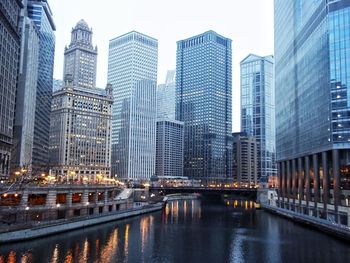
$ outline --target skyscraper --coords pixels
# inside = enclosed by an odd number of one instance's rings
[[[109,47],[108,78],[108,82],[112,84],[114,88],[113,92],[114,98],[112,124],[112,173],[122,178],[129,179],[147,179],[154,175],[155,167],[156,143],[156,90],[158,54],[158,40],[135,31],[133,31],[110,40]]]
[[[169,119],[165,118],[166,119],[158,119],[157,124],[157,131],[156,154],[156,167],[155,176],[183,176],[183,163],[184,131],[184,123],[182,122]]]
[[[231,113],[232,107],[232,59],[231,40],[220,35],[213,31],[209,31],[202,34],[183,40],[177,42],[176,83],[176,119],[184,122],[184,145],[184,175],[193,178],[232,178],[232,163],[231,159],[232,151],[232,137],[231,133],[232,127]]]
[[[19,69],[19,79],[16,96],[16,105],[14,127],[14,144],[12,153],[11,170],[15,172],[17,169],[25,168],[30,174],[32,171],[32,160],[34,133],[35,108],[36,102],[38,71],[39,39],[38,30],[35,24],[28,16],[26,5],[26,1],[24,1],[24,8],[22,9],[21,20],[21,47]]]
[[[273,56],[260,57],[256,55],[250,54],[240,63],[241,75],[241,131],[249,136],[253,136],[256,138],[259,145],[259,159],[258,178],[261,183],[267,183],[269,176],[275,176],[277,172],[276,165],[275,132],[275,106],[274,73]]]
[[[68,181],[73,177],[77,180],[83,182],[95,182],[102,179],[102,177],[110,177],[111,159],[111,126],[113,95],[111,85],[107,85],[105,90],[101,89],[95,87],[97,52],[97,48],[93,49],[91,42],[92,32],[89,28],[84,20],[80,20],[77,25],[72,31],[71,43],[68,49],[66,48],[64,53],[65,59],[64,70],[66,74],[64,83],[59,80],[54,80],[53,85],[53,93],[51,119],[50,126],[50,166],[56,176],[62,176]]]
[[[247,135],[243,133],[233,133],[233,177],[234,181],[238,183],[239,186],[253,186],[257,185],[258,181],[258,163],[259,165],[258,156],[258,150],[259,148],[258,143],[255,137]]]
[[[17,0],[10,0],[5,2],[1,1],[0,4],[0,37],[1,41],[0,50],[0,178],[4,179],[8,178],[9,174],[11,156],[11,152],[13,145],[13,127],[15,107],[15,100],[18,75],[18,65],[20,49],[20,34],[18,25],[21,7],[22,7],[21,1]]]
[[[176,71],[174,70],[169,70],[167,73],[165,84],[159,84],[157,90],[157,118],[167,118],[173,120],[175,120],[175,99],[176,81],[175,77],[176,75]]]
[[[55,37],[54,33],[55,29],[52,13],[47,0],[28,0],[28,15],[35,23],[39,33],[39,49],[38,72],[37,89],[35,109],[34,135],[33,152],[33,170],[34,174],[38,174],[42,171],[48,171],[49,141],[49,134],[51,105],[53,81],[54,53],[55,51]]]
[[[53,94],[50,133],[50,166],[54,174],[64,180],[76,180],[80,182],[95,182],[100,180],[104,177],[110,177],[111,149],[111,116],[113,99],[111,85],[107,85],[106,89],[77,87],[73,86],[73,78],[68,74],[64,86],[60,89],[56,90]]]
[[[96,84],[97,53],[97,47],[94,48],[92,44],[92,29],[89,28],[87,23],[83,20],[80,20],[77,24],[72,30],[71,35],[71,42],[69,46],[65,48],[64,57],[64,72],[63,79],[67,74],[71,74],[73,77],[73,85],[77,87],[95,88]]]
[[[275,1],[275,27],[276,121],[277,155],[279,182],[279,206],[293,211],[349,225],[350,187],[350,91],[350,70],[346,63],[350,60],[350,10],[349,1],[342,0],[334,1],[294,0],[295,1]]]

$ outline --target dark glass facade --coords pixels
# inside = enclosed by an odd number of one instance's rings
[[[46,0],[37,0],[35,1],[28,1],[28,16],[33,20],[37,27],[39,32],[39,48],[38,73],[36,103],[34,129],[33,160],[33,173],[37,174],[48,170],[49,152],[49,140],[50,118],[52,94],[53,80],[54,55],[55,49],[55,37],[54,33],[55,27],[52,17],[52,13]]]
[[[346,225],[350,223],[349,207],[350,195],[349,178],[350,158],[350,104],[348,88],[350,77],[350,31],[349,27],[350,15],[350,0],[335,0],[331,1],[319,0],[309,0],[279,1],[275,0],[275,30],[276,118],[276,139],[279,182],[279,206],[309,215]]]
[[[231,133],[232,127],[232,57],[231,40],[219,35],[213,31],[209,31],[202,34],[183,40],[177,42],[176,88],[176,119],[184,122],[184,175],[193,178],[232,178],[232,137]]]
[[[20,48],[20,35],[18,25],[21,7],[22,5],[20,0],[9,0],[7,1],[0,1],[0,179],[5,179],[9,176],[11,155],[11,151],[13,147],[13,127],[15,108],[16,87],[18,79],[18,68]]]

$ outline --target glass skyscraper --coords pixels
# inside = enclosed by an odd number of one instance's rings
[[[256,55],[250,54],[240,63],[241,75],[241,131],[246,135],[255,137],[258,143],[258,178],[261,183],[267,183],[269,176],[276,176],[277,171],[276,166],[275,131],[275,115],[274,64],[273,56],[260,57]]]
[[[159,177],[160,176],[183,176],[183,151],[184,143],[183,139],[184,135],[184,123],[179,121],[174,120],[165,118],[166,119],[158,119],[157,123],[156,160],[156,166],[155,175]]]
[[[108,82],[113,85],[114,102],[113,106],[112,127],[112,174],[125,179],[148,179],[155,174],[156,140],[156,104],[158,49],[158,40],[138,32],[133,31],[110,40],[109,47],[108,78]]]
[[[39,38],[38,31],[34,22],[28,17],[26,3],[24,3],[25,7],[22,9],[21,20],[21,47],[19,69],[19,78],[16,96],[16,104],[14,128],[14,145],[12,153],[11,171],[16,172],[22,168],[26,168],[30,174],[32,171],[32,158],[34,138],[34,129],[35,111],[37,87],[38,66],[39,44]]]
[[[173,120],[175,120],[175,98],[176,80],[175,75],[176,77],[176,71],[174,70],[169,70],[167,73],[166,80],[165,84],[159,84],[157,90],[157,118],[167,118]]]
[[[184,122],[184,175],[193,178],[202,178],[206,179],[213,178],[232,178],[232,133],[231,135],[232,127],[232,59],[231,40],[218,34],[213,31],[209,31],[202,34],[183,40],[177,42],[176,83],[176,119]]]
[[[276,126],[276,138],[279,186],[279,206],[288,209],[327,220],[349,225],[350,221],[349,205],[350,195],[350,72],[349,64],[350,58],[350,1],[342,0],[325,1],[321,0],[309,0],[279,1],[275,0],[275,22]]]
[[[55,37],[54,33],[55,29],[52,13],[47,0],[33,0],[28,2],[28,15],[35,23],[39,32],[39,49],[38,72],[36,103],[34,129],[33,160],[33,171],[35,175],[48,170],[49,152],[49,141],[50,119],[52,93],[53,81],[54,54],[55,50]]]

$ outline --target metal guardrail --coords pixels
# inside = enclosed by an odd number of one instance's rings
[[[168,190],[211,190],[216,191],[220,190],[220,191],[224,190],[231,191],[233,190],[238,191],[245,191],[254,192],[258,190],[258,188],[251,188],[225,187],[203,187],[185,186],[180,186],[176,187],[172,186],[162,186],[164,187],[158,186],[150,186],[150,189],[159,190],[163,190],[161,189]]]
[[[158,203],[153,204],[151,204],[142,206],[135,208],[135,207],[123,210],[114,211],[102,213],[91,215],[87,215],[68,218],[51,220],[47,221],[33,222],[29,222],[24,224],[12,225],[9,229],[9,226],[7,229],[3,228],[2,230],[0,227],[0,233],[8,232],[12,232],[20,230],[29,229],[33,230],[48,227],[54,226],[58,226],[63,224],[89,220],[104,217],[106,216],[121,215],[123,214],[150,208],[155,208],[159,203],[159,206],[164,205],[163,201]]]

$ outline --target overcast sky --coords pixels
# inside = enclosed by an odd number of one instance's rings
[[[158,84],[165,80],[166,70],[176,68],[176,41],[202,33],[208,30],[213,30],[222,35],[232,39],[233,66],[233,131],[240,131],[239,116],[240,103],[239,96],[239,62],[251,53],[263,56],[273,54],[273,0],[122,0],[49,0],[56,26],[56,48],[54,77],[62,80],[64,47],[69,44],[71,30],[80,19],[84,19],[93,30],[93,43],[98,46],[97,86],[104,87],[107,81],[108,47],[109,40],[132,30],[138,31],[158,39],[159,45]]]

